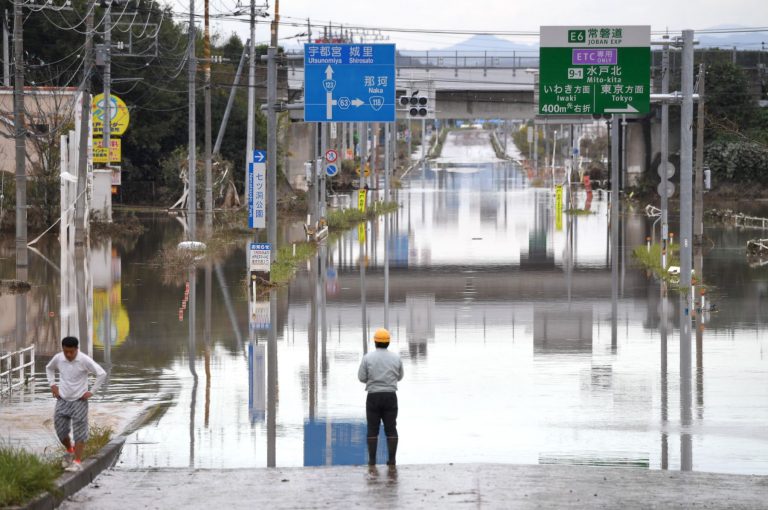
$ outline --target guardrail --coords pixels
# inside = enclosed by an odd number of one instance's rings
[[[10,394],[14,389],[27,385],[29,381],[34,379],[35,375],[34,369],[35,365],[35,346],[31,346],[20,350],[9,352],[5,354],[0,354],[0,395]]]

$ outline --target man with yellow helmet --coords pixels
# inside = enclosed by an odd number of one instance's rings
[[[373,338],[376,349],[366,354],[361,361],[358,373],[359,380],[366,385],[367,396],[366,405],[367,431],[367,440],[369,459],[368,463],[369,467],[375,466],[377,445],[380,424],[382,421],[387,439],[388,457],[387,463],[393,470],[396,463],[396,454],[398,443],[398,435],[396,427],[396,422],[398,411],[398,405],[396,393],[398,381],[402,380],[404,374],[402,362],[398,354],[387,351],[390,341],[390,334],[387,329],[379,328],[375,333]]]

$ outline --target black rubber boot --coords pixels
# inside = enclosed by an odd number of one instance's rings
[[[390,466],[396,466],[396,455],[398,443],[398,437],[387,437],[388,456],[388,460],[387,464]]]
[[[371,466],[375,466],[376,462],[377,444],[377,437],[367,438],[368,452],[368,458],[369,456],[368,465]]]

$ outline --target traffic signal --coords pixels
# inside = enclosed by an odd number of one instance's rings
[[[426,95],[420,95],[416,92],[411,95],[404,95],[399,97],[399,105],[404,108],[409,117],[418,118],[423,118],[427,116],[428,112],[428,99]]]

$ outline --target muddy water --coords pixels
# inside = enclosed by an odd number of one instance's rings
[[[319,257],[302,267],[293,283],[276,293],[277,323],[270,325],[269,300],[249,303],[243,284],[246,273],[245,241],[213,265],[169,275],[149,262],[157,251],[182,239],[182,225],[164,216],[143,217],[150,230],[133,242],[96,245],[92,250],[93,340],[90,348],[97,360],[112,368],[103,399],[108,402],[154,402],[158,408],[146,425],[130,435],[121,459],[122,466],[197,467],[289,466],[364,463],[364,391],[355,374],[373,330],[386,324],[393,333],[392,349],[402,356],[406,372],[399,391],[400,463],[484,462],[581,464],[768,474],[768,335],[768,268],[749,268],[742,248],[752,233],[719,228],[708,229],[702,269],[714,310],[702,314],[693,339],[690,393],[681,390],[677,294],[671,290],[665,300],[658,283],[632,264],[631,248],[644,243],[651,228],[639,211],[625,211],[615,248],[610,237],[607,199],[595,193],[585,215],[559,214],[551,190],[530,188],[526,174],[516,165],[496,161],[459,136],[446,141],[446,152],[470,157],[412,171],[397,193],[400,211],[330,241]],[[59,277],[51,264],[33,255],[31,272],[35,286],[26,303],[29,327],[41,342],[40,364],[56,349]],[[12,338],[15,300],[3,296],[3,337]],[[0,262],[4,277],[12,272],[10,247]],[[58,248],[52,241],[40,251],[58,262]],[[3,414],[30,404],[27,400],[2,404]],[[610,271],[611,249],[619,250],[618,272]],[[31,401],[37,406],[47,398],[41,388]],[[619,293],[615,305],[611,301],[613,278]],[[275,327],[275,343],[268,343],[268,326]],[[584,209],[588,198],[580,193],[576,205]]]

